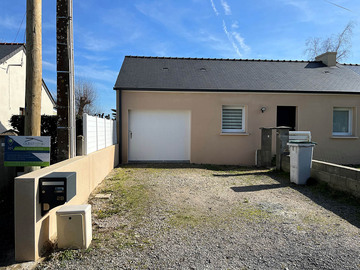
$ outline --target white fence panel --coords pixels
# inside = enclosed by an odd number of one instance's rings
[[[83,121],[83,127],[85,139],[85,154],[88,154],[97,151],[97,124],[96,117],[90,116],[86,114],[84,114]]]
[[[117,143],[116,136],[116,121],[87,115],[88,114],[84,114],[83,119],[83,125],[85,141],[85,153],[86,155],[99,150],[115,144]]]
[[[111,121],[106,121],[105,123],[105,127],[106,143],[105,141],[106,147],[107,147],[113,144],[112,138],[111,134],[112,136],[112,128],[113,126]]]
[[[113,127],[112,131],[113,130],[112,138],[113,144],[117,144],[118,143],[117,140],[117,128],[116,121],[113,121],[112,123]]]
[[[105,130],[105,121],[106,119],[101,118],[97,118],[97,127],[98,145],[98,150],[105,148],[106,146],[105,142],[106,140],[105,135],[106,137]]]

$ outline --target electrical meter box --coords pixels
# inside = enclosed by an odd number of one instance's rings
[[[92,237],[91,207],[88,203],[84,205],[66,205],[62,207],[56,212],[57,218],[57,226],[58,248],[65,249],[87,249],[91,243]]]
[[[39,201],[41,204],[41,212],[43,216],[51,209],[57,206],[61,205],[70,200],[76,195],[76,172],[54,172],[39,178],[39,190],[40,188],[39,197]]]

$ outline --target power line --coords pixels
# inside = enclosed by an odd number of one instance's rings
[[[26,13],[26,10],[25,12],[20,25],[15,37],[14,42],[15,44],[18,35],[23,23]]]
[[[323,0],[326,2],[333,5],[346,10],[350,12],[354,12],[353,11],[340,5],[334,3],[327,0]]]

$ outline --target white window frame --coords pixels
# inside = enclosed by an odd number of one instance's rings
[[[353,132],[352,133],[353,115],[353,108],[349,107],[334,107],[333,110],[333,116],[335,111],[347,111],[349,115],[348,124],[348,128],[349,132],[334,132],[334,118],[332,119],[333,123],[333,130],[332,134],[335,136],[351,136]]]
[[[222,105],[221,114],[221,132],[224,133],[245,133],[245,106],[237,105]],[[241,129],[223,129],[223,112],[224,108],[229,109],[241,109],[242,111],[242,125]]]

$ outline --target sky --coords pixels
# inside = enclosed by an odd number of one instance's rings
[[[98,98],[96,104],[99,111],[109,115],[116,106],[116,94],[113,88],[125,55],[148,56],[255,59],[308,60],[304,52],[306,48],[305,43],[308,38],[314,37],[327,38],[342,31],[349,21],[354,21],[355,25],[352,38],[352,54],[343,62],[360,64],[360,0],[199,0],[74,0],[73,7],[75,80],[81,79],[91,82],[96,89]],[[43,74],[43,78],[51,92],[56,96],[56,0],[43,0],[42,7]],[[25,22],[26,0],[0,0],[0,42],[25,42]]]

